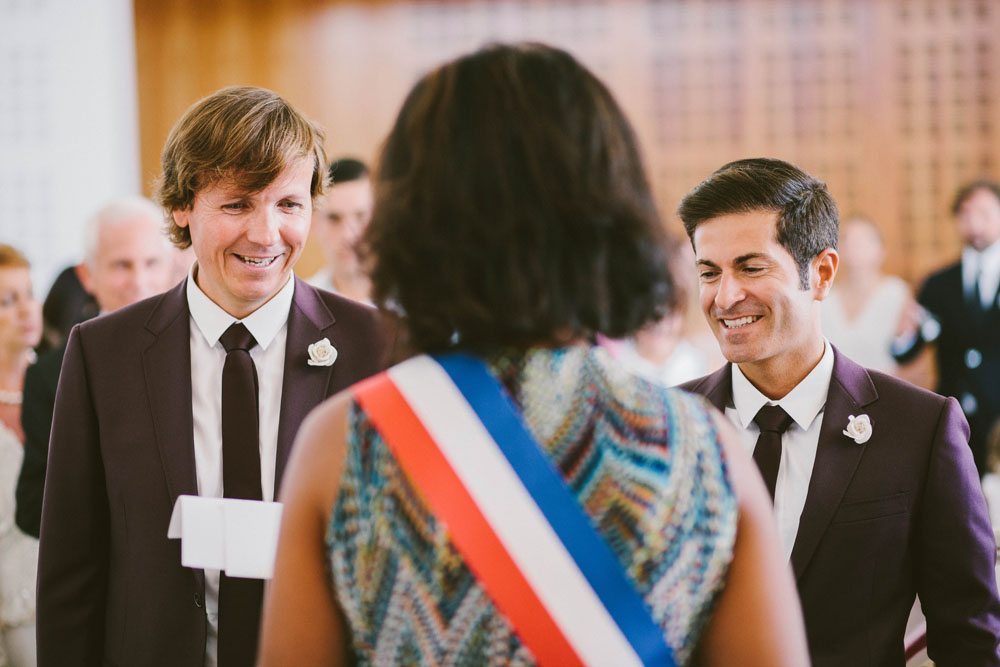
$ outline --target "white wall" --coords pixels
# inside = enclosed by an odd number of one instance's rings
[[[43,297],[59,269],[80,259],[82,223],[110,197],[140,192],[134,30],[131,0],[0,0],[0,241],[15,245],[31,258],[37,294]]]

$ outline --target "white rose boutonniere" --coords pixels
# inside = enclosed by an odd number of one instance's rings
[[[308,354],[309,356],[308,365],[313,366],[327,367],[333,365],[338,356],[338,351],[331,343],[328,338],[324,338],[308,346]]]
[[[864,414],[858,416],[850,415],[847,427],[843,432],[844,435],[851,438],[858,444],[863,444],[869,440],[873,431],[871,421],[868,415]]]

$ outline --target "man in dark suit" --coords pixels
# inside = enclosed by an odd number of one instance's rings
[[[170,246],[162,230],[163,213],[153,202],[141,197],[124,197],[109,202],[87,221],[84,232],[84,260],[78,269],[83,285],[103,313],[108,313],[164,291],[169,285]],[[65,341],[43,354],[26,370],[21,419],[25,434],[24,457],[16,488],[16,524],[27,534],[38,537],[39,533],[48,447],[59,374],[65,350]]]
[[[937,392],[958,400],[970,424],[970,444],[980,475],[986,474],[987,441],[990,430],[1000,417],[1000,251],[1000,185],[991,181],[976,181],[965,186],[956,194],[951,208],[964,246],[960,260],[929,276],[918,293],[918,302],[933,318],[904,335],[898,343],[897,358],[904,362],[916,355],[926,342],[936,342]]]
[[[903,637],[908,615],[918,593],[927,618],[929,655],[939,666],[999,665],[1000,609],[994,577],[995,542],[967,440],[969,430],[956,402],[861,367],[839,353],[824,339],[820,326],[820,303],[826,296],[837,272],[837,209],[824,185],[792,165],[777,160],[748,159],[724,165],[685,197],[679,211],[695,250],[703,311],[729,364],[713,374],[681,386],[708,397],[740,429],[773,497],[780,536],[797,580],[813,664],[817,667],[904,665]]]
[[[389,340],[374,309],[312,288],[291,274],[308,232],[313,202],[322,194],[326,171],[321,132],[280,97],[264,89],[241,87],[224,89],[194,104],[172,130],[163,153],[158,199],[170,216],[170,236],[178,247],[192,245],[197,259],[188,279],[168,292],[75,327],[69,339],[57,395],[42,516],[38,592],[39,665],[215,666],[242,667],[254,665],[263,582],[181,567],[180,542],[167,539],[168,524],[176,498],[184,494],[269,501],[275,498],[296,431],[309,410],[333,393],[381,369]]]

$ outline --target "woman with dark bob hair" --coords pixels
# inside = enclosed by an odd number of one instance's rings
[[[660,316],[671,289],[660,224],[632,130],[609,91],[568,53],[544,45],[495,45],[450,62],[423,77],[408,96],[383,149],[375,177],[376,209],[366,237],[376,301],[399,317],[413,357],[321,405],[303,425],[284,486],[285,507],[275,571],[265,610],[262,653],[264,665],[361,664],[607,664],[803,665],[808,662],[794,584],[779,554],[765,489],[728,426],[698,398],[653,385],[621,369],[592,339],[627,335]]]

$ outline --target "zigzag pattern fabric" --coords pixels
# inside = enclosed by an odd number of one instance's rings
[[[619,560],[666,635],[680,665],[689,662],[726,578],[736,534],[737,504],[714,428],[702,399],[654,385],[623,370],[601,348],[569,347],[495,356],[487,361],[524,413],[525,421]],[[536,663],[449,542],[448,528],[429,513],[365,414],[355,404],[350,413],[347,459],[327,536],[332,574],[351,633],[355,655],[360,664],[532,665]]]

